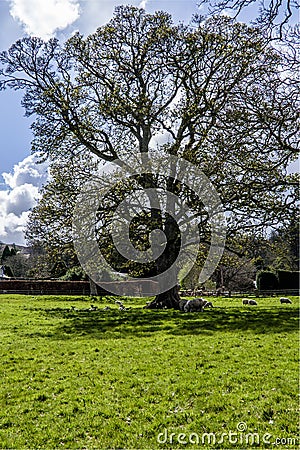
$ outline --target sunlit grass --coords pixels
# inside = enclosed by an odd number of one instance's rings
[[[1,326],[1,359],[0,436],[1,448],[136,448],[244,448],[246,444],[230,442],[203,444],[180,444],[179,433],[201,439],[205,433],[214,433],[219,441],[222,433],[237,432],[237,424],[244,422],[249,433],[258,433],[261,440],[266,433],[270,434],[272,443],[275,439],[296,439],[298,434],[298,314],[297,299],[293,298],[293,305],[280,305],[278,298],[258,299],[258,307],[241,306],[241,299],[212,299],[215,308],[199,313],[183,313],[179,311],[154,311],[142,309],[146,299],[123,299],[124,304],[132,309],[120,312],[112,297],[92,302],[98,306],[98,311],[88,311],[91,301],[87,298],[11,296],[1,295],[0,300]],[[296,448],[293,440],[277,448]],[[259,448],[274,448],[269,444],[260,442]],[[111,310],[102,309],[108,305]]]

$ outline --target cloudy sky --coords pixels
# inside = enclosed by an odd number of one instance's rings
[[[164,10],[171,13],[175,21],[189,22],[193,14],[198,11],[197,5],[198,0],[65,0],[0,0],[0,51],[8,49],[16,40],[28,35],[33,35],[48,39],[53,36],[63,39],[67,39],[74,30],[78,30],[85,35],[89,34],[112,17],[115,6],[122,4],[130,4],[142,7],[151,13],[157,10]],[[7,243],[25,244],[23,232],[30,208],[34,206],[38,197],[38,190],[47,178],[47,168],[45,164],[37,165],[35,159],[30,153],[31,134],[30,129],[30,119],[24,117],[24,111],[20,104],[22,92],[8,91],[0,92],[0,237],[0,241]]]

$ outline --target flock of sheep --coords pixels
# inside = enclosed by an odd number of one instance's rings
[[[251,299],[244,298],[243,300],[242,298],[242,304],[245,305],[257,305],[257,302],[255,300]],[[283,304],[292,304],[292,302],[289,298],[283,297],[280,298],[280,303]]]
[[[121,301],[117,300],[114,302],[119,306],[119,310],[122,311],[126,311],[131,309],[131,307],[125,307],[123,303]],[[80,311],[87,312],[100,311],[101,309],[96,306],[92,304],[89,308],[85,309],[81,309]],[[109,306],[105,306],[102,310],[107,311],[111,309]],[[78,310],[75,306],[71,306],[71,311],[78,311]]]
[[[206,300],[202,298],[195,298],[197,299],[189,300],[181,300],[179,304],[179,307],[181,311],[188,312],[195,312],[193,311],[203,312],[205,308],[211,307],[212,309],[213,305],[212,302]],[[242,298],[242,304],[245,305],[257,305],[257,301],[253,299]],[[280,303],[283,304],[291,304],[292,302],[289,298],[283,297],[280,298]]]
[[[213,308],[212,302],[206,300],[200,297],[195,299],[187,300],[180,300],[179,305],[179,309],[184,312],[203,312],[207,308]],[[242,298],[242,305],[257,305],[256,300],[252,299]],[[121,301],[117,300],[115,302],[119,307],[119,311],[126,311],[130,309],[125,307]],[[292,301],[288,298],[282,297],[279,299],[281,304],[292,304]],[[97,311],[98,307],[94,305],[91,305],[89,308],[82,311]],[[73,305],[71,308],[72,311],[78,311]],[[110,310],[110,306],[106,306],[103,310]]]

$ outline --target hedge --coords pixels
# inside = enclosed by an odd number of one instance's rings
[[[293,271],[279,270],[277,271],[279,286],[279,288],[283,290],[284,289],[299,289],[299,278],[300,272],[298,271]]]
[[[269,271],[262,271],[257,274],[256,283],[257,281],[257,287],[259,291],[278,290],[299,290],[299,276],[300,272],[296,271],[291,271],[279,270],[275,272]]]
[[[279,289],[279,284],[277,275],[273,272],[269,271],[262,271],[257,274],[257,280],[256,278],[257,286],[257,287],[259,291],[268,290],[274,290]]]

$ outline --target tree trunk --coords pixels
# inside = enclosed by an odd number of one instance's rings
[[[145,306],[145,309],[161,309],[168,308],[179,309],[179,303],[180,299],[179,292],[179,286],[177,285],[167,291],[157,295],[153,301],[149,304]]]
[[[90,291],[90,296],[97,296],[97,284],[90,278],[89,277]]]
[[[154,208],[152,211],[152,218],[161,224],[167,240],[166,247],[163,253],[156,261],[156,266],[157,274],[163,274],[175,264],[175,266],[167,276],[169,285],[175,284],[172,288],[158,294],[152,302],[145,306],[146,309],[179,309],[180,296],[179,295],[179,285],[177,283],[179,270],[176,266],[176,259],[180,250],[181,243],[180,232],[178,225],[174,218],[176,216],[175,211],[175,201],[174,197],[169,197],[167,201],[167,210],[164,215],[164,219],[162,221],[162,215]],[[168,192],[175,193],[177,188],[176,181],[170,176],[167,181],[167,188]],[[164,282],[162,281],[161,291],[164,291]]]

